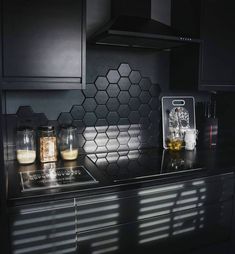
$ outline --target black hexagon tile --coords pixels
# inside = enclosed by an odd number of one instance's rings
[[[139,112],[142,118],[143,117],[148,116],[150,114],[151,110],[150,106],[147,104],[142,104],[139,109]]]
[[[123,104],[119,106],[118,113],[121,118],[127,118],[128,117],[130,113],[130,109],[128,105]]]
[[[94,127],[86,127],[83,133],[83,135],[85,139],[86,140],[91,141],[89,140],[94,140],[96,138],[97,134],[96,128]]]
[[[119,74],[118,70],[109,70],[108,75],[107,73],[107,78],[110,84],[111,83],[116,83],[118,82],[120,78],[120,74]]]
[[[118,98],[121,104],[128,104],[128,103],[130,99],[130,95],[128,91],[121,91],[118,96]]]
[[[86,153],[94,153],[96,150],[98,146],[97,145],[95,141],[86,141],[83,147]]]
[[[60,114],[58,118],[59,125],[71,125],[73,121],[73,119],[70,113],[68,112],[64,112]]]
[[[150,101],[151,97],[150,93],[147,91],[142,91],[140,95],[140,101],[143,103],[148,103]]]
[[[109,140],[106,146],[109,151],[116,151],[119,147],[120,145],[117,139],[109,139]]]
[[[106,119],[98,119],[96,123],[96,126],[108,126],[108,123]]]
[[[94,126],[97,120],[97,118],[95,114],[96,113],[91,112],[87,112],[84,117],[83,121],[84,121],[85,126]]]
[[[96,95],[97,91],[97,89],[95,85],[93,84],[86,84],[86,89],[83,90],[84,94],[86,98],[90,98],[88,97],[92,98]]]
[[[139,141],[138,137],[131,137],[129,141],[128,140],[128,145],[130,149],[130,150],[134,150],[139,148],[140,144],[140,139]]]
[[[141,126],[141,129],[148,129],[151,123],[149,117],[147,116],[145,117],[141,117],[139,122]]]
[[[29,117],[33,115],[34,113],[34,112],[30,106],[21,106],[18,108],[18,112],[17,110],[16,114],[18,117],[22,117],[26,118],[24,117]]]
[[[118,127],[125,127],[129,125],[130,123],[129,119],[127,118],[120,118],[118,122]]]
[[[107,89],[107,93],[109,97],[117,97],[120,91],[119,86],[116,84],[110,84],[108,88]]]
[[[107,91],[98,91],[95,97],[96,102],[99,104],[106,104],[106,101],[107,103],[109,97],[108,96],[106,92]]]
[[[131,71],[130,75],[129,76],[131,82],[135,84],[139,83],[141,79],[141,76],[139,71]]]
[[[84,118],[85,112],[84,108],[82,106],[78,106],[77,105],[73,106],[70,112],[70,113],[72,116],[74,120],[82,120]]]
[[[123,77],[125,77],[129,76],[130,72],[131,72],[131,68],[130,68],[129,64],[125,63],[124,63],[120,64],[120,65],[118,69],[119,74]]]
[[[99,133],[96,137],[95,141],[98,147],[102,147],[106,146],[106,143],[107,145],[109,139],[106,133]]]
[[[139,99],[140,98],[130,98],[129,105],[130,109],[133,111],[137,111],[139,108],[141,104],[141,103]]]
[[[138,124],[134,124],[129,126],[131,127],[128,129],[128,133],[130,137],[138,137],[140,134],[141,128],[140,130],[140,125]]]
[[[95,110],[97,106],[96,101],[92,98],[89,98],[85,99],[85,100],[83,104],[84,110],[87,112],[91,112]]]
[[[139,112],[137,111],[134,111],[130,112],[130,113],[128,117],[130,121],[131,124],[138,123],[139,123],[141,117]]]
[[[97,133],[106,133],[106,132],[108,128],[108,126],[106,125],[102,125],[104,126],[95,126]]]
[[[140,95],[141,91],[140,87],[137,85],[131,85],[130,89],[129,90],[131,97],[138,97]]]
[[[97,118],[99,119],[106,118],[106,116],[107,116],[109,112],[107,107],[105,106],[107,105],[98,105],[96,108],[95,113]]]
[[[125,77],[121,77],[118,83],[118,85],[121,91],[122,90],[129,90],[130,86],[131,86],[131,82],[130,82],[129,78]]]
[[[119,120],[119,116],[117,112],[109,112],[107,118],[107,122],[108,120],[109,125],[116,125],[117,124]]]
[[[119,134],[119,130],[117,126],[113,125],[114,126],[109,126],[106,132],[106,133],[108,137],[108,138],[113,139],[117,138],[117,137]]]
[[[79,147],[83,147],[85,145],[86,141],[83,136],[82,134],[78,134],[78,139]]]
[[[111,111],[117,111],[117,110],[119,107],[119,102],[117,98],[109,98],[109,99],[106,105],[107,105],[108,110]]]
[[[150,78],[142,78],[139,84],[141,89],[147,91],[149,90],[152,84],[150,80],[148,79]]]
[[[106,90],[109,84],[109,83],[106,77],[98,77],[95,82],[95,84],[98,90]]]
[[[83,121],[84,120],[73,120],[72,125],[75,126],[80,129],[83,128],[81,129],[85,129],[85,125]]]
[[[130,139],[130,136],[128,132],[120,132],[117,138],[118,141],[120,145],[127,145]]]

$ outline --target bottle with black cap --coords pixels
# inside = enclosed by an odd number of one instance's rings
[[[40,160],[42,163],[49,162],[53,162],[57,161],[57,157],[58,153],[57,148],[57,139],[55,131],[55,128],[52,126],[40,126],[38,130],[39,130],[39,150]]]

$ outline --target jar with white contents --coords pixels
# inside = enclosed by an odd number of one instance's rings
[[[39,129],[39,147],[40,153],[39,151],[40,156],[40,160],[42,163],[49,162],[53,162],[57,161],[57,153],[58,155],[57,148],[57,139],[55,131],[55,128],[52,126],[40,126]]]
[[[78,132],[77,128],[73,126],[68,126],[70,127],[62,127],[62,128],[59,135],[59,142],[60,154],[63,160],[69,161],[74,160],[76,160],[78,156]]]
[[[36,156],[36,149],[35,134],[34,130],[30,127],[19,127],[17,131],[16,150],[16,154],[17,160],[19,163],[20,164],[31,164],[35,162]]]

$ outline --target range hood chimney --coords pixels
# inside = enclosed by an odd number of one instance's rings
[[[151,0],[112,0],[111,11],[111,21],[92,36],[89,42],[101,45],[107,45],[131,47],[156,49],[159,50],[169,49],[191,43],[200,43],[200,39],[194,39],[180,32],[175,30],[169,26],[155,20],[151,19]]]

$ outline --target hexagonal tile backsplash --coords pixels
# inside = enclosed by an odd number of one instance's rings
[[[109,70],[105,76],[98,76],[94,82],[87,85],[86,89],[81,91],[84,96],[84,100],[71,108],[70,112],[62,112],[56,121],[47,120],[43,113],[39,114],[34,112],[29,106],[19,108],[15,117],[15,125],[30,125],[34,127],[43,124],[53,124],[57,126],[68,124],[72,124],[78,127],[79,135],[79,145],[81,152],[87,153],[106,152],[137,149],[144,148],[157,147],[159,143],[159,129],[160,121],[159,98],[160,89],[158,85],[153,85],[148,77],[142,77],[141,73],[137,70],[133,70],[128,63],[122,63],[115,69]]]

